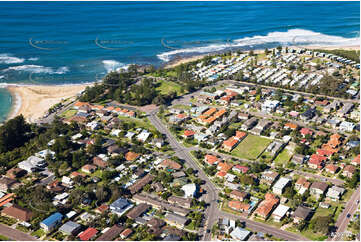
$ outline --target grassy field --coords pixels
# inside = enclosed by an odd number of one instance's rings
[[[152,125],[148,119],[141,119],[126,117],[122,116],[118,116],[119,119],[122,120],[127,121],[125,122],[135,123],[137,129],[138,128],[142,128],[146,129],[150,131],[156,131],[155,127]]]
[[[255,160],[271,142],[271,141],[272,140],[261,137],[249,134],[248,135],[231,153],[231,154],[240,158],[248,159],[251,160]]]
[[[77,113],[77,110],[70,109],[66,111],[59,116],[66,118],[69,118],[73,116]]]
[[[287,149],[282,149],[284,150],[280,153],[278,155],[275,159],[274,161],[276,164],[277,165],[287,165],[287,164],[291,158],[292,157],[292,153]]]
[[[178,84],[174,82],[168,81],[161,81],[160,84],[156,89],[162,93],[160,94],[168,94],[173,91],[177,92],[177,95],[181,95],[181,86]]]

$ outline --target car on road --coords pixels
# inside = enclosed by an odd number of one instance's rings
[[[347,216],[347,218],[350,218],[351,216],[352,215],[348,213]]]

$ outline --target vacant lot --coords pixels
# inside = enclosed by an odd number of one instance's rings
[[[248,135],[231,153],[231,154],[240,158],[251,160],[255,160],[271,142],[271,141],[272,140],[261,137],[249,134]]]
[[[292,157],[292,153],[287,149],[282,149],[284,150],[280,153],[278,155],[275,159],[274,161],[276,164],[277,165],[287,165],[287,164],[291,158]]]
[[[66,118],[69,118],[73,116],[77,113],[77,110],[71,109],[70,109],[66,111],[59,116]]]
[[[177,83],[169,81],[162,81],[158,84],[160,84],[156,89],[160,91],[162,95],[163,94],[169,94],[171,92],[177,92],[177,95],[183,94],[181,92],[181,86]]]

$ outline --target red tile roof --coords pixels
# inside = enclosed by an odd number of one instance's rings
[[[205,160],[208,164],[212,165],[218,162],[218,158],[217,157],[213,155],[208,154],[206,155],[205,156]]]
[[[99,231],[94,228],[90,227],[84,231],[77,236],[83,241],[87,241],[93,238],[98,232]]]

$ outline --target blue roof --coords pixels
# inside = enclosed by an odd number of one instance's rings
[[[63,215],[58,212],[57,212],[53,214],[47,218],[42,221],[41,223],[45,224],[46,226],[50,226],[62,219]]]

